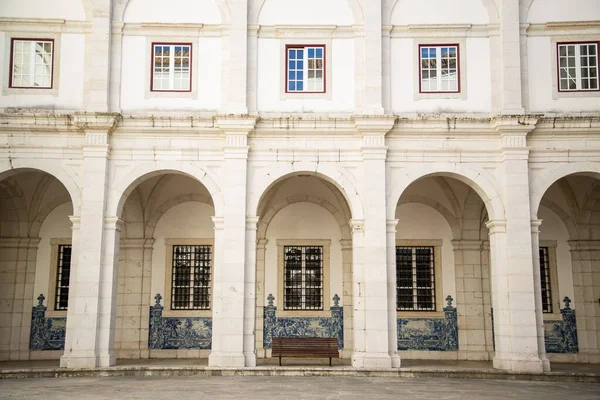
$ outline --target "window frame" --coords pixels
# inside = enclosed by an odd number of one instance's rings
[[[277,250],[278,274],[276,303],[277,301],[277,315],[283,317],[329,317],[331,313],[330,309],[331,305],[330,290],[330,262],[331,240],[327,239],[278,239],[276,242]],[[283,301],[285,284],[284,267],[285,258],[284,249],[287,246],[323,246],[322,259],[322,267],[323,271],[322,276],[323,310],[303,310],[299,309],[289,310],[285,310]]]
[[[435,283],[435,310],[398,310],[396,296],[396,313],[398,318],[445,318],[445,314],[443,310],[445,303],[443,295],[444,293],[442,269],[443,262],[442,257],[442,251],[443,239],[397,239],[395,247],[433,247]],[[396,260],[395,256],[396,252],[394,247],[394,268],[396,265]]]
[[[600,92],[600,67],[599,63],[600,59],[598,52],[600,49],[600,41],[571,41],[563,42],[557,41],[555,44],[556,57],[555,55],[556,71],[556,83],[557,91],[562,94],[567,93],[593,93]],[[565,89],[561,89],[561,82],[560,73],[561,69],[560,64],[560,51],[559,49],[561,45],[574,45],[578,46],[587,44],[596,44],[596,71],[597,89],[581,89],[581,88],[573,90]],[[581,65],[579,65],[579,69],[577,69],[577,63],[579,62],[575,54],[576,60],[576,82],[580,84],[581,74]]]
[[[311,38],[310,40],[317,44],[307,44],[307,39],[286,37],[281,39],[279,43],[280,51],[279,62],[280,86],[279,97],[280,101],[317,100],[332,101],[332,84],[334,79],[332,71],[332,37],[327,37]],[[288,58],[287,47],[300,47],[302,46],[324,46],[324,78],[324,92],[287,92],[288,72]]]
[[[460,43],[436,44],[418,43],[418,72],[419,80],[418,78],[419,94],[461,94],[461,70]],[[433,47],[438,49],[440,55],[441,57],[441,47],[452,47],[456,46],[457,62],[456,60],[457,78],[457,90],[444,90],[428,91],[424,91],[422,87],[422,56],[421,49],[424,47]],[[439,67],[441,72],[441,62],[440,66],[435,68],[437,73]],[[441,82],[441,73],[439,76],[440,80],[438,81]],[[436,56],[436,62],[438,59],[437,54]],[[438,85],[439,88],[439,82]]]
[[[286,44],[285,47],[285,94],[323,94],[327,93],[327,66],[328,62],[327,57],[327,44]],[[322,69],[323,73],[323,91],[289,91],[289,49],[303,49],[306,53],[308,48],[318,48],[322,46],[323,52],[323,65]],[[302,73],[306,74],[306,78],[302,80],[304,85],[308,84],[305,79],[308,79],[308,62],[305,70],[304,68]],[[303,62],[307,62],[306,57]]]
[[[184,238],[179,239],[175,238],[169,238],[165,240],[165,276],[163,297],[163,316],[167,317],[172,316],[184,316],[207,317],[211,317],[214,305],[214,261],[215,257],[214,240],[211,238],[200,238],[196,239]],[[211,267],[209,309],[171,309],[172,302],[173,268],[173,250],[176,245],[191,246],[211,246]]]
[[[27,89],[52,90],[54,86],[55,43],[54,39],[50,38],[31,38],[11,37],[10,40],[11,41],[10,48],[10,59],[9,82],[8,87],[11,89]],[[13,86],[14,72],[15,46],[15,41],[40,42],[52,42],[51,58],[50,87],[38,86]]]
[[[559,291],[558,276],[558,270],[556,252],[557,244],[557,240],[539,240],[538,248],[544,247],[548,248],[549,268],[551,295],[552,312],[550,313],[542,312],[543,319],[548,320],[562,320],[561,308],[561,299]],[[540,278],[540,285],[541,283],[541,276]]]
[[[72,238],[51,238],[49,243],[50,247],[50,263],[48,285],[48,296],[47,309],[46,313],[47,317],[67,317],[68,308],[63,310],[55,310],[56,299],[57,281],[58,268],[59,246],[70,245],[72,250],[71,255],[71,266],[73,265],[73,255]],[[69,298],[70,294],[71,285],[69,288]],[[72,267],[70,272],[74,271]]]
[[[194,51],[194,47],[192,42],[177,42],[179,41],[171,42],[157,42],[151,41],[150,54],[151,52],[150,67],[150,92],[154,94],[155,93],[191,93],[193,90],[193,81],[194,59],[193,55]],[[154,89],[154,68],[155,46],[169,46],[173,47],[178,46],[189,46],[190,50],[189,73],[189,89],[182,90],[172,89],[164,90]],[[174,50],[172,53],[174,54]]]

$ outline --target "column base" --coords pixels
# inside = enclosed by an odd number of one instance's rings
[[[97,355],[90,352],[70,352],[64,354],[60,359],[60,368],[79,369],[94,369],[100,367],[110,367],[116,365],[116,356],[114,352]]]
[[[227,367],[244,368],[246,365],[246,359],[244,354],[240,353],[214,353],[214,352],[210,354],[208,361],[208,365],[211,367]]]
[[[355,368],[385,368],[387,369],[392,368],[392,359],[388,353],[364,353],[354,353],[352,357],[352,366]]]
[[[390,352],[391,364],[392,368],[400,368],[401,364],[401,359],[398,353],[394,352],[392,352],[391,354]]]
[[[257,358],[256,354],[252,352],[253,353],[244,353],[245,363],[245,367],[256,367],[257,359]]]
[[[493,360],[493,368],[515,372],[521,372],[540,373],[544,372],[544,366],[542,360],[538,358],[533,358],[527,359],[523,358],[511,357],[495,356]],[[549,361],[548,363],[548,369],[549,367]]]

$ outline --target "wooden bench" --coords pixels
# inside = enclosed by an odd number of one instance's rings
[[[293,337],[274,337],[272,340],[272,357],[279,357],[279,365],[282,366],[281,361],[282,357],[308,358],[317,357],[329,358],[329,366],[331,366],[332,357],[339,358],[338,345],[338,339],[334,338],[315,338]]]

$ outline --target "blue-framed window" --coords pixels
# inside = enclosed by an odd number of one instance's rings
[[[325,92],[325,45],[295,46],[287,46],[287,63],[286,74],[287,78],[286,87],[287,92],[321,93]]]

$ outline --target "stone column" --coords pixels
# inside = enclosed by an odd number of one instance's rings
[[[455,263],[456,296],[459,342],[459,358],[473,360],[488,360],[486,333],[486,314],[484,298],[484,268],[482,264],[482,250],[483,242],[479,240],[452,240]]]
[[[358,298],[362,306],[362,310],[356,308],[355,318],[364,330],[364,350],[360,353],[355,352],[352,362],[354,367],[392,367],[390,353],[397,350],[389,348],[389,328],[388,276],[386,222],[386,157],[385,134],[393,127],[394,117],[354,117],[354,123],[362,138],[362,154],[363,178],[362,196],[364,213],[363,244],[361,253],[363,266],[360,271],[355,272],[356,284],[360,285]],[[363,311],[364,317],[359,318],[358,314]],[[360,342],[356,342],[356,350]]]
[[[342,253],[343,289],[342,287],[343,295],[344,341],[344,348],[342,354],[342,358],[351,358],[353,346],[353,328],[353,280],[352,247],[353,241],[349,239],[342,239],[340,242]]]
[[[529,194],[529,170],[528,161],[529,149],[526,145],[526,134],[535,127],[536,120],[519,117],[502,117],[495,120],[495,127],[501,138],[502,150],[502,160],[501,171],[503,179],[505,221],[490,221],[488,224],[493,255],[492,260],[494,325],[496,350],[494,360],[494,368],[518,371],[540,372],[549,368],[549,364],[543,364],[538,343],[538,325],[536,321],[541,318],[542,308],[536,308],[534,272],[531,237],[531,221]]]
[[[114,326],[105,319],[112,310],[111,300],[117,295],[113,287],[106,287],[105,283],[113,282],[112,274],[116,271],[113,264],[107,272],[105,263],[115,262],[113,258],[115,251],[113,242],[105,242],[106,228],[105,212],[108,175],[108,164],[110,152],[109,138],[117,119],[111,115],[82,114],[73,116],[75,124],[85,131],[86,141],[83,150],[83,160],[81,181],[83,185],[79,235],[78,243],[73,240],[77,258],[71,268],[67,332],[65,353],[61,359],[61,367],[74,368],[91,368],[114,365],[114,351],[107,348],[111,333],[114,337]],[[116,221],[112,220],[114,227],[107,230],[114,232]],[[114,240],[112,233],[107,236]]]
[[[84,90],[84,107],[87,112],[107,112],[109,101],[109,81],[111,62],[111,0],[91,0],[92,13],[91,20],[91,30],[85,35]]]
[[[522,98],[520,42],[520,11],[519,0],[503,0],[499,2],[500,28],[499,46],[493,46],[492,51],[500,55],[500,80],[497,84],[495,89],[501,93],[500,110],[502,114],[511,115],[520,114],[524,113]]]
[[[247,73],[247,101],[248,113],[257,113],[257,103],[258,71],[258,35],[259,25],[248,25],[248,46],[247,50],[248,62],[247,66],[248,70]]]
[[[543,364],[544,371],[550,371],[550,362],[546,355],[544,332],[543,310],[541,288],[541,275],[539,255],[539,242],[540,232],[539,228],[542,223],[542,220],[531,220],[531,234],[532,256],[534,287],[537,333],[538,352]]]
[[[109,98],[109,104],[108,108],[110,112],[120,112],[121,84],[122,49],[123,43],[123,31],[124,23],[120,22],[121,23],[113,23],[111,29],[111,54],[110,75]]]
[[[568,242],[570,247],[573,273],[574,305],[577,313],[577,333],[579,348],[580,362],[596,363],[600,362],[600,316],[600,277],[600,240],[572,240]]]
[[[80,240],[80,230],[81,220],[80,216],[69,216],[72,226],[72,243],[70,272],[69,299],[68,309],[74,309],[75,307],[77,293],[76,292],[76,284],[78,267]],[[65,346],[65,352],[73,347],[72,342],[74,336],[69,333],[75,331],[75,322],[74,318],[69,318],[69,311],[67,311]],[[63,361],[61,357],[61,366],[63,366]]]
[[[244,314],[245,310],[246,230],[247,162],[249,148],[247,138],[250,131],[254,128],[256,118],[217,118],[217,123],[225,137],[223,183],[222,188],[225,200],[223,238],[223,244],[227,243],[227,249],[214,247],[216,252],[223,256],[222,265],[215,265],[214,274],[213,319],[213,336],[212,349],[208,365],[224,367],[246,367],[246,358],[244,354]]]
[[[397,299],[396,295],[397,287],[396,264],[396,228],[399,220],[395,219],[393,220],[387,220],[387,237],[386,241],[387,245],[387,279],[388,301],[388,346],[393,368],[399,368],[401,364],[401,360],[397,350],[398,346],[397,317]]]
[[[352,325],[353,346],[351,363],[353,367],[364,367],[365,359],[367,334],[366,327],[365,294],[364,267],[363,261],[364,261],[363,249],[364,245],[364,220],[354,219],[349,222],[352,229],[352,257],[353,255],[352,270],[353,274],[352,281],[353,318]]]
[[[244,354],[246,367],[255,367],[257,354],[255,348],[255,331],[256,311],[255,307],[256,301],[256,252],[257,254],[256,246],[257,242],[256,240],[258,216],[246,217],[246,252],[244,298]]]
[[[380,115],[384,113],[383,105],[382,64],[382,0],[369,0],[364,7],[364,44],[364,61],[365,65],[364,72],[365,98],[362,113],[370,115]]]
[[[255,331],[255,347],[257,351],[257,357],[262,358],[266,357],[263,345],[264,332],[263,328],[264,322],[265,277],[265,255],[266,245],[269,240],[262,238],[257,240],[256,249],[256,309],[255,316],[256,314]]]
[[[223,41],[228,39],[228,45],[223,47],[223,70],[222,111],[227,114],[247,114],[248,112],[246,101],[247,91],[247,69],[248,61],[247,57],[248,45],[248,0],[229,0],[228,2],[231,18],[228,37],[222,37]],[[225,51],[227,47],[229,51]]]

